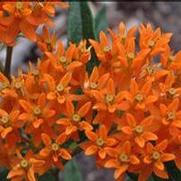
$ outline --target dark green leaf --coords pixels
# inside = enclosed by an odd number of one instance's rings
[[[64,169],[64,181],[82,181],[82,177],[78,166],[75,160],[70,160],[72,161],[68,161],[65,166]]]
[[[105,31],[108,27],[108,22],[106,12],[106,6],[104,5],[98,12],[95,18],[95,30],[96,38],[98,39],[100,31]]]
[[[68,41],[71,42],[75,43],[79,43],[82,38],[82,22],[80,6],[80,2],[70,2],[70,5],[68,19]]]
[[[90,38],[95,39],[94,24],[94,22],[91,10],[88,4],[89,3],[85,1],[81,1],[83,2],[80,2],[81,15],[82,19],[82,29],[83,37],[84,39],[88,39]]]
[[[84,39],[95,38],[94,27],[94,22],[91,11],[89,7],[88,2],[84,1],[82,2],[70,2],[69,14],[68,19],[68,39],[70,42],[79,43],[81,39]]]

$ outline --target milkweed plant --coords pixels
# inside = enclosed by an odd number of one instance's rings
[[[87,156],[95,156],[97,167],[111,169],[115,172],[113,176],[116,181],[124,181],[129,178],[133,180],[143,181],[152,180],[170,180],[177,181],[181,180],[181,82],[181,51],[175,52],[170,48],[169,44],[172,34],[163,32],[160,28],[154,29],[149,23],[127,29],[123,22],[119,23],[117,33],[108,28],[105,32],[100,25],[105,26],[104,18],[100,12],[97,19],[93,18],[88,2],[31,2],[0,2],[0,40],[6,47],[7,52],[5,64],[0,73],[0,164],[1,168],[0,180],[27,181],[49,180],[47,174],[49,173],[50,180],[54,180],[51,170],[55,169],[63,171],[77,153],[83,152]],[[23,36],[35,43],[41,52],[41,55],[36,63],[29,63],[27,71],[23,71],[20,66],[17,75],[10,74],[13,48],[16,44],[16,40],[19,35]],[[53,19],[56,8],[65,8],[68,12],[68,42],[66,47],[55,33],[50,32],[50,28],[54,27]],[[41,25],[42,31],[37,33],[37,28]]]

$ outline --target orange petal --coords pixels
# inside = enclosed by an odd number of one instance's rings
[[[134,155],[132,155],[129,157],[130,159],[131,164],[136,165],[140,163],[140,160]]]
[[[59,156],[60,156],[64,159],[66,160],[70,160],[72,158],[68,151],[64,149],[60,149]]]
[[[34,170],[32,166],[28,169],[27,176],[30,181],[36,181],[35,176]]]
[[[42,132],[41,136],[43,143],[47,146],[48,146],[52,143],[51,139],[47,134],[43,133]]]
[[[46,148],[44,148],[40,150],[39,155],[43,157],[47,157],[50,153],[50,149]]]
[[[114,178],[117,179],[124,173],[125,173],[128,168],[128,166],[126,163],[125,165],[121,165],[119,168],[115,170],[114,174]]]
[[[160,161],[156,161],[154,164],[155,167],[160,170],[164,170],[164,164]]]
[[[69,135],[74,132],[77,131],[77,127],[75,126],[68,126],[66,129],[65,134],[68,135]]]
[[[104,168],[115,168],[119,167],[119,162],[118,161],[114,159],[111,159],[107,161],[104,166],[106,167]]]
[[[175,159],[175,155],[173,154],[167,153],[163,153],[161,156],[161,160],[164,162],[170,161]]]
[[[20,29],[25,36],[29,39],[33,41],[36,41],[36,35],[35,30],[36,30],[35,26],[34,26],[29,23],[27,22],[29,21],[23,20],[25,21],[21,21],[19,25]]]
[[[104,149],[100,149],[98,152],[98,154],[101,159],[105,159],[106,155],[106,151],[105,153]]]
[[[153,141],[158,139],[157,135],[153,134],[155,133],[149,132],[144,132],[143,135],[142,135],[145,140],[150,141],[148,140],[153,140]]]
[[[94,142],[97,140],[98,136],[96,135],[97,134],[91,131],[86,131],[85,133],[89,140],[93,141]]]
[[[7,176],[7,179],[11,179],[11,178],[19,176],[23,176],[25,173],[25,171],[24,170],[19,168],[19,169],[12,170],[14,169],[10,170],[10,171]]]
[[[145,141],[143,137],[142,136],[138,136],[135,138],[135,142],[142,148],[144,147],[145,143]]]
[[[13,128],[12,130],[12,127],[7,127],[9,128],[5,128],[1,133],[1,135],[3,139],[11,132],[12,132]]]
[[[121,131],[125,133],[126,134],[131,135],[132,134],[132,130],[129,126],[125,126],[121,128]]]
[[[85,155],[92,155],[96,153],[98,148],[96,147],[98,146],[93,145],[89,147],[85,150]]]
[[[38,119],[34,121],[33,120],[33,124],[34,128],[39,128],[40,126],[44,121],[43,119]]]
[[[78,114],[82,117],[83,117],[87,114],[90,109],[91,105],[91,102],[88,102],[85,104],[78,110]]]
[[[66,141],[67,137],[67,135],[63,133],[59,135],[56,140],[56,143],[61,144],[62,144]]]

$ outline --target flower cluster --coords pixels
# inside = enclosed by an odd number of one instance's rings
[[[59,3],[43,2],[45,3],[37,2],[20,2],[16,1],[18,2],[1,2],[0,5],[0,40],[10,46],[14,46],[16,38],[19,33],[23,33],[27,38],[33,41],[36,41],[36,31],[37,27],[41,24],[45,24],[51,26],[53,25],[51,19],[49,18],[55,16],[55,6],[58,4],[65,6],[65,4]]]
[[[162,178],[168,178],[164,163],[168,161],[174,160],[178,168],[181,168],[181,115],[180,106],[181,87],[180,82],[181,52],[174,54],[168,44],[171,37],[171,33],[162,33],[160,29],[153,30],[150,24],[139,26],[139,47],[135,44],[136,38],[135,33],[138,28],[134,27],[127,31],[125,25],[121,22],[118,33],[109,30],[109,36],[100,31],[100,40],[83,40],[77,45],[72,43],[65,49],[62,42],[56,40],[55,34],[50,34],[45,26],[41,35],[36,36],[37,45],[42,52],[42,56],[36,65],[30,63],[28,72],[19,71],[17,76],[11,76],[10,80],[0,73],[0,93],[1,97],[0,108],[0,165],[9,168],[8,179],[15,180],[25,179],[29,181],[34,181],[52,167],[63,169],[63,165],[75,155],[76,149],[81,148],[86,155],[94,155],[98,167],[115,168],[114,177],[117,181],[123,179],[126,172],[134,173],[139,175],[139,181],[145,181],[153,173]],[[16,33],[23,30],[24,25],[28,22],[32,28],[36,27],[36,13],[44,12],[38,21],[45,21],[48,13],[52,14],[53,10],[49,5],[34,7],[35,12],[27,5],[24,10],[21,5],[16,4],[16,8],[7,4],[2,6],[8,12],[9,18],[19,18]],[[95,50],[100,66],[95,66],[90,74],[86,72],[87,63],[91,60],[91,47]],[[25,36],[34,35],[26,31]],[[11,11],[17,11],[11,17]],[[37,11],[36,7],[42,9]],[[4,22],[3,27],[8,24]]]

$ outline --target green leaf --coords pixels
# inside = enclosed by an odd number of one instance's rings
[[[7,181],[8,170],[5,168],[0,168],[0,181]]]
[[[84,39],[88,39],[90,38],[95,39],[94,23],[94,22],[91,10],[88,4],[88,2],[84,1],[82,2],[80,2],[81,15],[82,19],[82,34]]]
[[[74,43],[78,43],[83,39],[87,39],[91,38],[95,39],[94,26],[94,21],[92,15],[92,13],[89,7],[88,2],[84,1],[82,2],[70,2],[69,14],[68,19],[68,39],[69,41]]]
[[[80,2],[70,2],[70,5],[68,19],[68,41],[71,42],[75,43],[79,43],[82,38],[82,22],[80,6]]]
[[[100,31],[105,31],[108,27],[108,22],[107,18],[106,11],[107,10],[105,4],[98,12],[95,18],[95,29],[96,39],[98,39]]]
[[[64,181],[82,181],[83,179],[82,180],[82,176],[81,174],[78,166],[75,160],[71,160],[67,162],[64,168]]]
[[[55,176],[49,171],[47,172],[43,175],[38,178],[38,181],[56,181]]]

